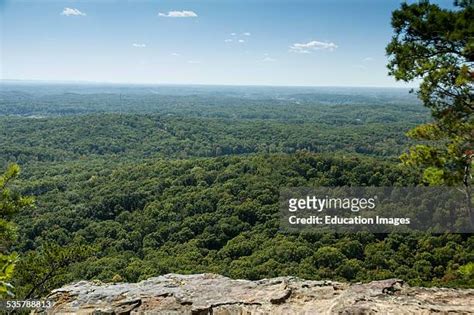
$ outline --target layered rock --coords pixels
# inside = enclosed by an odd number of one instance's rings
[[[445,314],[474,314],[474,289],[461,290],[457,289],[426,288],[410,287],[399,280],[393,279],[353,285],[329,281],[308,281],[292,277],[283,277],[256,281],[236,280],[213,274],[180,275],[168,274],[137,283],[124,283],[110,284],[82,281],[54,290],[48,298],[54,301],[54,307],[44,312],[51,314],[185,314],[199,315],[210,314],[216,315],[251,314],[358,314],[428,314],[432,313]]]

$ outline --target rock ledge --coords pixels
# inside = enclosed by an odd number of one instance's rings
[[[467,290],[411,287],[396,279],[383,280],[364,284],[350,284],[328,281],[308,281],[292,277],[283,277],[256,281],[236,280],[213,274],[202,274],[188,275],[168,274],[136,283],[126,283],[110,284],[82,281],[54,290],[47,298],[54,301],[54,307],[44,312],[50,314],[181,314],[201,315],[208,314],[218,315],[249,314],[369,314],[377,313],[386,314],[429,314],[433,313],[444,314],[474,314],[474,289]]]

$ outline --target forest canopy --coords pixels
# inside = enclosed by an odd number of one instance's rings
[[[79,279],[96,279],[107,282],[137,281],[169,272],[186,273],[213,272],[236,278],[256,279],[285,275],[294,275],[309,279],[335,279],[347,281],[362,281],[398,277],[418,285],[472,286],[473,238],[466,235],[378,235],[363,233],[349,235],[316,233],[288,234],[279,232],[278,209],[279,188],[287,186],[408,186],[422,183],[416,172],[399,166],[397,157],[411,142],[403,132],[430,120],[428,112],[405,90],[393,90],[319,91],[276,91],[285,95],[284,103],[266,90],[242,99],[232,96],[232,103],[226,106],[229,96],[216,95],[215,91],[199,91],[197,97],[177,96],[188,100],[175,108],[168,103],[169,96],[143,94],[138,91],[109,95],[106,99],[125,99],[136,112],[125,113],[113,105],[97,112],[102,99],[95,94],[67,94],[64,87],[45,86],[38,95],[32,88],[26,92],[2,91],[6,104],[16,98],[24,113],[0,117],[1,164],[20,162],[24,173],[14,188],[28,196],[36,196],[36,207],[22,211],[15,219],[19,227],[19,240],[11,250],[20,254],[13,283],[18,297],[41,297],[52,289]],[[87,110],[80,113],[62,111],[71,105]],[[144,106],[143,100],[148,98],[154,101]],[[284,105],[289,99],[294,104],[290,107]]]

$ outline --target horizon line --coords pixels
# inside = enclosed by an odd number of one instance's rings
[[[14,79],[0,79],[0,83],[20,83],[43,84],[52,84],[74,85],[72,84],[81,85],[124,85],[147,86],[200,86],[204,87],[208,86],[223,87],[259,87],[304,88],[371,88],[378,89],[376,88],[385,89],[412,89],[417,87],[411,86],[382,86],[360,85],[295,85],[273,84],[229,84],[221,83],[217,84],[211,83],[157,83],[135,82],[123,82],[107,81],[67,80],[58,80]]]

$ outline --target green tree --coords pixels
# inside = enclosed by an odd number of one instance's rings
[[[445,184],[450,185],[463,184],[471,220],[474,224],[474,217],[472,213],[472,167],[474,152],[473,84],[474,78],[473,64],[474,60],[474,0],[455,0],[455,9],[447,10],[425,0],[414,4],[403,3],[392,15],[392,24],[395,34],[386,49],[390,60],[388,66],[390,75],[405,82],[421,81],[418,95],[424,105],[430,109],[434,120],[429,123],[416,127],[407,134],[411,137],[426,142],[412,147],[409,152],[401,156],[403,163],[409,166],[415,166],[423,170],[423,177],[426,183],[434,185]]]
[[[32,205],[33,201],[32,197],[24,197],[14,191],[9,187],[12,181],[17,178],[20,172],[19,165],[13,164],[9,166],[4,174],[0,176],[0,297],[3,297],[7,295],[13,295],[12,291],[13,287],[10,283],[18,257],[16,253],[10,253],[9,249],[11,245],[15,240],[17,236],[17,233],[15,224],[11,222],[12,216],[25,207]]]
[[[317,267],[326,267],[334,269],[338,267],[346,258],[338,249],[330,246],[326,246],[318,249],[314,255],[314,261]]]
[[[67,272],[71,266],[89,257],[94,250],[92,247],[75,244],[73,243],[66,246],[60,246],[56,244],[47,243],[34,251],[30,251],[24,255],[18,264],[18,270],[15,274],[15,285],[22,289],[17,294],[22,298],[37,298],[45,295],[53,289],[58,287],[67,282],[73,280],[67,278]]]

